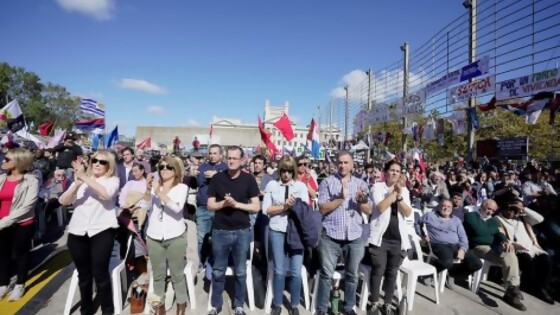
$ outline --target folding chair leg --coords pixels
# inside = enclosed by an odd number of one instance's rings
[[[302,284],[302,288],[304,296],[304,301],[305,309],[308,310],[310,309],[310,303],[309,299],[310,299],[309,295],[308,280],[308,276],[306,268],[303,266],[302,265],[301,272]]]

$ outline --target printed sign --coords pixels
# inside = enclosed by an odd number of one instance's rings
[[[514,98],[530,96],[540,92],[552,92],[560,90],[560,72],[558,68],[550,70],[547,70],[529,75],[524,76],[513,79],[503,81],[496,84],[496,97],[497,101],[512,98]]]
[[[528,137],[514,137],[510,138],[505,138],[497,140],[489,139],[491,140],[479,140],[477,143],[477,156],[480,157],[486,156],[490,158],[505,158],[520,157],[527,156],[529,144]]]
[[[397,99],[397,108],[401,111],[401,115],[403,116],[418,113],[423,113],[424,109],[426,97],[426,90],[422,88],[422,90],[412,93],[403,98]]]
[[[457,86],[450,89],[448,96],[451,104],[468,100],[470,98],[474,97],[495,91],[495,75],[491,75],[484,78],[468,83]]]
[[[426,95],[428,96],[440,90],[445,89],[461,82],[466,81],[479,76],[487,73],[489,68],[489,58],[490,57],[486,56],[474,62],[459,69],[446,74],[440,78],[426,85]]]

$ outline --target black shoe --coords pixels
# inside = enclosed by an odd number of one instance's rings
[[[520,300],[524,300],[524,297],[521,290],[519,286],[514,286],[513,288],[513,292],[518,296]]]
[[[293,306],[292,308],[288,310],[289,315],[300,315],[299,310],[297,306]]]
[[[527,310],[526,306],[522,303],[519,296],[515,291],[515,287],[510,286],[506,291],[505,295],[503,297],[503,301],[515,308],[521,311],[525,311]]]
[[[357,314],[352,308],[351,310],[345,311],[343,311],[343,314],[346,315],[357,315]]]
[[[394,312],[390,304],[385,304],[381,307],[380,312],[380,314],[385,315],[394,315]]]
[[[280,315],[281,313],[281,307],[279,306],[273,306],[271,311],[271,315]]]
[[[367,315],[380,315],[380,308],[378,304],[374,304],[374,305],[367,309]]]
[[[450,290],[454,290],[455,284],[455,279],[453,277],[449,277],[449,275],[446,280],[445,286]]]

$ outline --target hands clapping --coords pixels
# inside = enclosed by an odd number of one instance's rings
[[[227,207],[236,208],[237,201],[232,197],[230,193],[227,193],[224,198],[224,207]]]

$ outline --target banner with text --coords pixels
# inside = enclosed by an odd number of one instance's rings
[[[489,76],[479,79],[475,81],[457,86],[450,89],[448,97],[451,104],[465,101],[470,98],[474,97],[495,91],[495,75],[489,75]]]
[[[560,72],[558,68],[557,69],[547,70],[529,75],[527,75],[513,79],[503,81],[496,84],[496,98],[498,101],[512,98],[524,97],[533,95],[539,92],[554,92],[560,89]]]
[[[426,97],[426,89],[421,90],[413,93],[408,93],[407,97],[401,98],[397,100],[397,108],[401,111],[401,115],[404,116],[411,115],[409,114],[423,113],[425,105]]]
[[[488,73],[489,67],[489,62],[490,58],[486,56],[474,62],[454,71],[448,73],[444,75],[440,78],[427,84],[426,89],[426,95],[429,96],[434,93],[440,90],[445,89],[461,82],[466,81],[471,79]]]

